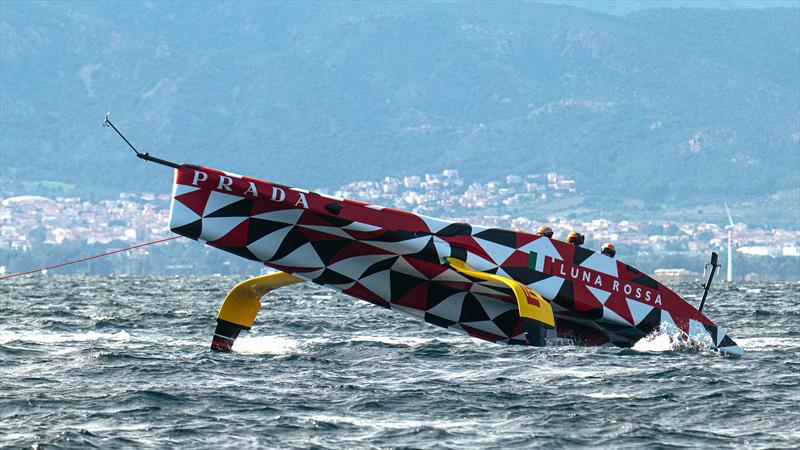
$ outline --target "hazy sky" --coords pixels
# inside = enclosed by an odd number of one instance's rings
[[[619,0],[615,1],[603,0],[540,0],[545,3],[561,4],[595,10],[611,14],[626,14],[644,9],[667,8],[703,8],[726,9],[754,8],[789,7],[800,8],[800,0]]]

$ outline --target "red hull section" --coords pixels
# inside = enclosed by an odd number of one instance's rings
[[[176,170],[170,226],[174,232],[384,307],[408,313],[430,323],[464,332],[479,339],[512,344],[527,344],[512,292],[501,284],[473,279],[457,272],[443,263],[446,256],[463,260],[477,270],[511,278],[535,290],[552,303],[555,312],[557,334],[590,346],[609,342],[628,347],[663,323],[672,324],[687,335],[708,341],[712,346],[734,353],[741,352],[719,327],[672,291],[635,268],[601,254],[555,240],[524,233],[451,222],[369,204],[332,197],[207,168],[183,166]]]

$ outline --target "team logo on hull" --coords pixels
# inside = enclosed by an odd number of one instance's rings
[[[221,192],[230,192],[233,194],[253,199],[258,198],[268,198],[272,201],[277,202],[286,202],[287,198],[286,189],[275,186],[270,186],[265,183],[257,182],[250,180],[243,180],[237,176],[215,175],[216,180],[209,180],[209,176],[206,172],[198,170],[194,170],[191,185],[201,187],[209,185],[214,189]],[[295,191],[291,191],[298,197],[292,204],[296,207],[309,208],[308,200],[303,192]]]
[[[589,286],[605,290],[623,294],[629,298],[657,305],[662,305],[662,301],[661,294],[647,287],[633,284],[607,274],[578,265],[571,265],[562,260],[556,259],[551,256],[545,256],[544,263],[543,273],[559,277],[567,280],[576,281]],[[531,258],[535,261],[535,257],[531,254]]]

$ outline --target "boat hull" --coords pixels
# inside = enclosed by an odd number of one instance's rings
[[[477,270],[507,277],[530,287],[552,303],[556,319],[556,334],[586,345],[599,345],[609,342],[626,348],[664,324],[670,324],[687,336],[706,341],[712,346],[733,354],[742,352],[718,326],[670,289],[627,264],[593,251],[532,234],[453,222],[350,200],[345,200],[204,167],[184,166],[176,169],[170,220],[171,231],[386,308],[401,311],[433,324],[496,343],[527,344],[513,293],[506,286],[461,275],[444,261],[449,257],[464,261]]]

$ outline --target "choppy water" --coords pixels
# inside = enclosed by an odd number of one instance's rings
[[[657,336],[630,349],[563,346],[543,349],[495,345],[450,332],[312,285],[300,285],[273,292],[266,300],[253,331],[243,334],[230,355],[209,352],[215,314],[227,290],[241,280],[224,277],[162,278],[35,276],[0,283],[0,446],[15,448],[124,447],[419,448],[637,447],[650,448],[699,447],[796,448],[800,443],[800,284],[767,284],[718,287],[707,308],[710,316],[725,328],[746,352],[742,358],[723,357],[712,351],[674,347],[666,336]],[[680,293],[694,292],[689,285],[677,288]]]

